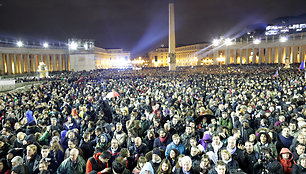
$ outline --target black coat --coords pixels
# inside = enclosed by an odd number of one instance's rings
[[[270,171],[269,172],[269,174],[284,174],[282,164],[281,166],[280,162],[272,159],[273,160],[268,161],[267,164],[260,163],[259,165],[258,161],[254,166],[254,174],[261,174],[266,170]]]
[[[258,152],[254,151],[250,154],[249,154],[245,152],[244,154],[245,158],[243,159],[245,159],[242,167],[241,167],[246,173],[251,174],[253,173],[254,166],[255,164],[258,160],[259,156]]]
[[[171,143],[171,136],[170,138],[167,134],[167,138],[163,141],[165,142],[161,142],[160,138],[158,136],[154,141],[154,143],[153,148],[157,148],[156,147],[165,151],[167,146],[167,145]]]
[[[293,165],[292,174],[306,174],[306,168],[305,168],[300,165]]]

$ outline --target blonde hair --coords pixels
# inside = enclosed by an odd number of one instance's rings
[[[30,149],[31,149],[35,152],[37,152],[37,146],[33,144],[27,146],[27,150]]]

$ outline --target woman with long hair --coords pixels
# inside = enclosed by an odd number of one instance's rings
[[[172,174],[171,165],[169,160],[167,159],[163,159],[158,168],[158,169],[156,173],[159,174]]]
[[[56,138],[52,138],[52,141],[50,143],[50,154],[52,157],[53,155],[56,160],[58,165],[61,164],[61,163],[64,159],[64,151],[59,142],[59,141],[56,140]]]

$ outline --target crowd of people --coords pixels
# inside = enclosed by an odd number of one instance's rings
[[[16,173],[21,174],[101,174],[105,173],[162,174],[224,174],[235,173],[260,174],[264,173],[279,174],[299,174],[306,173],[306,103],[306,87],[304,74],[296,69],[284,69],[274,65],[227,67],[197,67],[180,69],[172,72],[162,68],[144,69],[139,71],[125,70],[98,70],[86,72],[66,72],[53,79],[25,90],[0,93],[0,126],[1,130],[0,141],[0,174]],[[273,75],[278,69],[278,76]]]

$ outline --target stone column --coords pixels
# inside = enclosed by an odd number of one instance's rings
[[[225,54],[225,65],[228,65],[229,64],[230,56],[230,49],[229,51],[228,47],[226,47]]]
[[[31,71],[30,56],[28,53],[26,57],[27,59],[27,70],[28,68],[27,73],[28,73],[32,72]]]
[[[243,49],[241,47],[239,54],[240,52],[239,56],[240,60],[240,65],[242,65],[242,55]]]
[[[282,63],[281,58],[282,60],[282,47],[278,47],[278,64],[281,64]]]
[[[258,64],[262,64],[262,48],[259,48],[259,59]]]
[[[64,70],[62,68],[62,55],[59,55],[59,71],[60,71]]]
[[[246,64],[249,64],[249,48],[246,48]]]
[[[23,73],[24,73],[24,65],[23,58],[23,54],[20,54],[20,62],[21,60],[20,64],[21,62],[21,67],[20,72]]]
[[[217,60],[218,54],[218,50],[214,50],[213,55],[213,64],[216,65],[218,64]]]
[[[5,72],[5,68],[4,63],[5,63],[4,59],[4,55],[3,57],[1,52],[0,54],[0,66],[1,64],[0,69],[0,73],[2,76]]]
[[[295,46],[293,46],[293,63],[297,63],[297,47]]]
[[[271,50],[271,63],[274,64],[275,62],[275,47],[272,47]]]
[[[37,72],[37,67],[38,69],[37,64],[37,56],[39,55],[33,55],[34,63],[34,72]]]
[[[234,49],[234,64],[237,64],[237,51],[238,50]]]
[[[13,54],[14,68],[14,74],[17,74],[17,67],[16,54]]]
[[[57,70],[56,67],[56,55],[54,55],[56,54],[52,55],[52,59],[53,61],[52,60],[53,64],[52,66],[53,66],[52,70],[53,72]]]
[[[290,56],[290,48],[291,47],[287,46],[285,48],[285,58],[289,58],[289,63],[292,63],[292,60]]]
[[[12,64],[9,54],[6,54],[7,70],[8,75],[11,75],[12,73]]]
[[[252,64],[256,64],[256,48],[253,48],[253,53],[252,60]]]
[[[270,50],[271,49],[267,48],[265,50],[265,64],[268,64],[271,57]]]
[[[50,55],[48,53],[46,56],[46,62],[48,71],[50,71]]]
[[[299,55],[300,59],[300,63],[304,60],[303,47],[303,45],[300,46]]]

